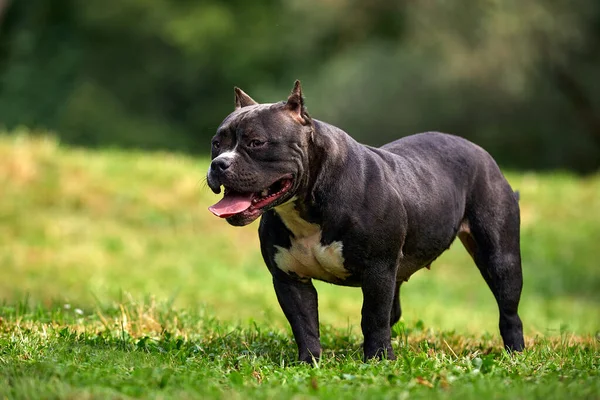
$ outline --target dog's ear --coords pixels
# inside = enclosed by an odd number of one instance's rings
[[[255,105],[259,104],[238,87],[234,87],[235,97],[235,110],[237,110],[243,107],[254,105]]]
[[[292,92],[288,98],[285,107],[292,115],[294,119],[303,125],[307,125],[311,123],[311,120],[304,106],[304,100],[302,94],[302,90],[300,81],[296,80]]]

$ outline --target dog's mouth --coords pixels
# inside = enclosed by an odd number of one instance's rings
[[[257,192],[250,192],[244,193],[235,191],[225,186],[224,197],[218,202],[208,208],[215,215],[221,218],[228,218],[240,214],[251,216],[257,213],[261,210],[271,205],[279,199],[291,189],[293,181],[292,178],[290,176],[279,179],[267,188]]]

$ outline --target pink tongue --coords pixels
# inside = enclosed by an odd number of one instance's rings
[[[215,215],[221,218],[227,218],[234,215],[244,211],[250,207],[253,195],[252,193],[244,194],[237,193],[235,194],[230,194],[226,195],[217,203],[209,207],[209,210]]]

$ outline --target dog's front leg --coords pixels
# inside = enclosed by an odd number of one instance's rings
[[[313,357],[316,361],[320,358],[321,350],[319,330],[318,307],[318,298],[316,290],[311,281],[303,282],[291,279],[286,277],[273,275],[273,280],[274,286],[279,303],[283,311],[291,326],[298,348],[298,357],[301,362],[313,363]]]
[[[395,356],[391,346],[391,334],[390,321],[396,286],[395,277],[395,273],[392,269],[385,265],[378,265],[364,272],[362,283],[363,301],[361,325],[364,337],[364,357],[365,361],[372,358],[386,358],[394,361]]]

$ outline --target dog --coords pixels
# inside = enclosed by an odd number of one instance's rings
[[[262,256],[271,274],[277,299],[293,331],[300,361],[310,363],[321,356],[317,294],[312,278],[338,285],[360,287],[363,295],[361,326],[364,337],[364,359],[396,359],[391,344],[391,327],[401,318],[400,287],[415,272],[430,265],[458,237],[473,259],[496,299],[499,310],[499,328],[506,350],[520,351],[525,347],[518,309],[522,287],[520,244],[520,215],[518,199],[492,157],[480,147],[460,137],[437,132],[426,132],[402,138],[378,148],[360,144],[341,129],[310,117],[305,106],[300,82],[296,81],[288,100],[271,104],[259,104],[239,88],[235,88],[235,110],[223,120],[212,140],[212,155],[207,177],[208,186],[218,195],[224,187],[224,198],[208,209],[234,226],[245,226],[260,217],[259,232]]]

